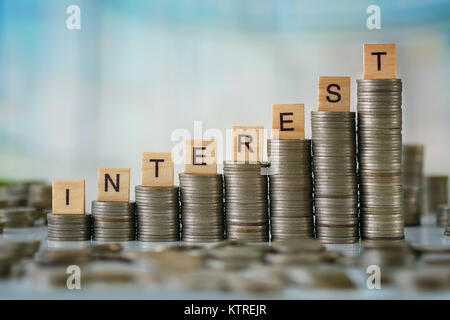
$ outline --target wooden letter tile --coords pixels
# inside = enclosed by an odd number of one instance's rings
[[[130,181],[130,168],[108,168],[102,167],[98,169],[98,194],[97,201],[106,201],[127,202],[129,201]]]
[[[291,139],[304,139],[305,135],[304,130],[304,104],[272,104],[272,139],[288,140]]]
[[[318,84],[318,111],[333,111],[350,112],[350,77],[346,76],[320,76]]]
[[[142,152],[142,186],[174,186],[174,165],[172,156],[172,152]]]
[[[264,128],[263,126],[232,126],[232,158],[234,162],[241,162],[252,163],[261,162],[263,158],[263,150]]]
[[[209,140],[189,139],[185,141],[185,173],[190,174],[217,174],[217,144],[216,140]]]
[[[52,180],[52,213],[55,214],[72,214],[70,215],[81,214],[79,215],[85,214],[85,180]]]
[[[364,79],[389,79],[396,78],[396,44],[364,44],[364,63]]]

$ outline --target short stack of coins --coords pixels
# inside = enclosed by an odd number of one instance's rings
[[[358,142],[361,224],[361,238],[366,239],[404,239],[404,231],[402,176],[402,164],[401,160],[402,154],[402,79],[366,79],[357,81]]]
[[[439,227],[446,227],[448,223],[448,221],[450,217],[450,205],[446,204],[438,207],[436,217],[436,225]]]
[[[135,240],[136,229],[135,216],[135,202],[120,202],[92,201],[93,231],[93,240],[98,241],[114,242],[121,241],[130,241]]]
[[[420,219],[422,214],[423,182],[423,170],[424,148],[422,145],[404,145],[402,158],[403,168],[402,174],[403,178],[404,213],[404,220],[405,226],[416,226],[420,225]]]
[[[28,206],[36,208],[37,210],[38,217],[46,218],[45,209],[51,209],[52,205],[52,186],[47,184],[39,183],[34,183],[29,186],[28,191],[27,204]]]
[[[48,240],[55,241],[86,241],[91,240],[92,227],[90,214],[80,214],[76,215],[62,214],[57,214],[47,213],[48,229]]]
[[[32,227],[34,224],[36,216],[36,209],[32,207],[12,207],[0,209],[0,222],[4,222],[6,228],[23,228]]]
[[[182,241],[195,242],[212,242],[223,241],[224,237],[224,219],[223,196],[223,179],[221,174],[189,174],[179,173],[180,189],[181,211],[182,237]]]
[[[448,202],[448,176],[441,176],[437,175],[435,176],[427,176],[426,180],[427,208],[427,215],[435,216],[440,205],[447,204]]]
[[[450,216],[449,216],[447,221],[447,225],[445,231],[444,230],[444,235],[449,236],[450,236]]]
[[[179,187],[162,187],[144,186],[138,185],[135,189],[136,209],[138,230],[137,235],[138,240],[152,242],[169,242],[178,241],[180,238],[179,201]]]
[[[314,197],[316,228],[316,234],[318,239],[325,243],[354,243],[359,241],[358,193],[357,176],[356,151],[355,112],[339,112],[327,111],[325,112],[312,112],[312,141],[314,185]]]
[[[309,238],[314,236],[313,219],[312,183],[311,170],[311,140],[302,140],[298,139],[286,140],[272,139],[268,141],[268,153],[270,165],[269,182],[271,234],[273,240],[299,238]]]
[[[225,205],[227,232],[227,238],[229,239],[253,242],[263,242],[269,240],[268,194],[267,176],[263,168],[267,167],[267,164],[259,163],[249,163],[229,162],[225,161],[224,166]]]

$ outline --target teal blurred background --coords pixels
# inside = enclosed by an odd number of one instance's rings
[[[306,111],[306,136],[310,138],[310,111],[317,109],[317,80],[319,75],[348,75],[352,77],[352,111],[356,111],[356,79],[362,77],[362,45],[366,42],[397,42],[397,74],[404,82],[404,143],[425,143],[425,172],[449,174],[450,142],[449,74],[450,64],[450,0],[360,1],[340,0],[293,1],[257,0],[98,0],[0,0],[0,177],[18,179],[87,179],[88,201],[96,197],[96,169],[100,166],[132,167],[132,186],[140,183],[140,157],[142,151],[170,151],[176,143],[169,138],[178,127],[193,130],[194,120],[202,120],[204,129],[217,128],[223,131],[233,125],[262,125],[271,129],[271,103],[304,102]],[[382,30],[368,30],[366,26],[366,9],[371,3],[381,7]],[[70,30],[66,28],[67,7],[74,4],[81,8],[81,30]],[[176,172],[183,171],[182,166],[176,166]]]

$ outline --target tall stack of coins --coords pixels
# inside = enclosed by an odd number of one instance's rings
[[[427,214],[430,215],[435,216],[439,206],[448,203],[448,176],[429,176],[426,178],[427,200]]]
[[[136,227],[135,224],[135,202],[114,202],[92,201],[93,231],[93,240],[100,241],[109,241],[113,242],[120,241],[130,241],[135,240]]]
[[[92,229],[91,220],[91,215],[89,214],[72,215],[64,214],[58,215],[50,213],[47,214],[48,228],[48,240],[57,241],[86,241],[91,239],[91,233]]]
[[[270,163],[269,184],[270,206],[270,219],[272,240],[312,237],[314,236],[313,221],[312,181],[311,172],[311,140],[273,140],[268,140],[268,154]]]
[[[224,220],[223,197],[223,180],[221,174],[183,174],[179,174],[181,207],[182,240],[192,242],[212,242],[223,241],[224,237]]]
[[[358,192],[357,180],[356,151],[355,112],[330,112],[312,112],[312,137],[315,213],[317,238],[326,243],[354,243],[359,241]]]
[[[179,187],[154,187],[137,185],[135,189],[136,209],[138,224],[138,240],[143,241],[155,242],[176,241],[180,240],[179,200]]]
[[[450,217],[450,206],[447,204],[446,204],[438,207],[437,211],[436,220],[436,225],[439,227],[446,227],[448,223],[448,221]]]
[[[27,205],[33,207],[37,209],[38,217],[42,217],[46,218],[45,210],[52,208],[52,187],[53,186],[41,183],[36,183],[30,185],[28,189]]]
[[[225,202],[226,210],[227,238],[252,242],[259,242],[268,241],[269,237],[268,199],[267,174],[262,170],[268,164],[256,163],[224,162]]]
[[[361,227],[361,236],[365,239],[404,239],[404,229],[402,179],[401,171],[402,167],[402,83],[401,79],[366,79],[357,81],[358,115],[358,146],[360,193]]]
[[[421,145],[404,145],[402,158],[403,166],[403,184],[404,206],[404,220],[405,226],[416,226],[420,225],[420,218],[422,214],[423,178],[423,167],[424,147]]]

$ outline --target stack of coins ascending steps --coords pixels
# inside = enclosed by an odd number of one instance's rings
[[[404,231],[402,176],[401,172],[402,168],[402,84],[401,79],[382,79],[366,80],[357,80],[358,116],[358,147],[360,190],[361,236],[365,239],[404,239]]]
[[[136,229],[135,214],[135,202],[114,202],[92,201],[93,231],[93,240],[100,241],[114,242],[121,241],[130,241],[135,240]]]
[[[404,212],[404,218],[405,226],[416,226],[420,225],[420,219],[422,214],[423,182],[423,165],[424,147],[420,145],[403,145],[403,152],[402,157],[403,169],[402,173],[403,179]]]
[[[136,209],[138,224],[138,240],[143,241],[161,242],[170,241],[178,241],[180,238],[179,201],[179,187],[154,187],[137,185],[135,189]]]
[[[180,186],[181,213],[182,233],[182,240],[192,242],[215,242],[224,240],[224,220],[223,197],[223,180],[221,174],[179,174]]]
[[[91,222],[91,214],[70,215],[66,214],[55,215],[57,214],[47,213],[48,229],[48,240],[57,241],[87,241],[91,239],[91,233],[92,229]]]
[[[227,234],[228,239],[240,240],[252,242],[261,242],[269,240],[268,204],[267,183],[267,176],[263,168],[267,167],[267,164],[257,163],[248,163],[224,162],[225,198]]]
[[[448,176],[429,176],[426,178],[427,202],[427,215],[435,216],[440,205],[447,204],[448,202]]]
[[[316,231],[317,238],[326,243],[354,243],[359,241],[358,192],[357,178],[355,118],[355,112],[330,112],[312,112],[312,139],[314,186],[314,196]]]
[[[311,140],[268,140],[268,153],[270,164],[269,184],[270,204],[270,219],[272,240],[312,237],[314,236],[313,222],[313,218],[311,164]]]

